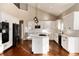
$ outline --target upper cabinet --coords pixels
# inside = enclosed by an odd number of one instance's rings
[[[79,12],[73,12],[63,17],[64,29],[66,30],[70,29],[71,30],[79,30]]]

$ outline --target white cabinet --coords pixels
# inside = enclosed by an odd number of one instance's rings
[[[46,54],[49,50],[49,37],[47,36],[36,36],[32,37],[32,52],[36,54],[43,54],[41,53]]]
[[[67,36],[63,36],[62,39],[62,47],[70,53],[79,53],[79,37],[75,37],[69,36],[65,37]]]
[[[75,30],[79,30],[79,22],[78,24],[79,20],[79,12],[73,12],[63,17],[64,28],[65,30],[70,29]]]
[[[54,39],[56,42],[57,44],[58,42],[58,33],[55,33],[54,35]]]
[[[79,37],[69,37],[69,45],[68,43],[69,47],[67,48],[69,48],[69,52],[72,53],[79,53]]]
[[[66,37],[62,37],[62,43],[61,43],[63,48],[68,51],[68,38]]]

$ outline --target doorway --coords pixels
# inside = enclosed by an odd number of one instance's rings
[[[17,43],[18,45],[20,40],[19,39],[20,36],[19,35],[19,24],[13,24],[13,47],[16,47]]]
[[[20,20],[19,23],[19,34],[20,38],[19,36],[20,40],[19,38],[20,42],[21,44],[23,40],[22,41],[23,37],[23,25],[24,21],[22,20]]]

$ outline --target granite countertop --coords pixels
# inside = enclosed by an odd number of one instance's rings
[[[61,33],[62,36],[69,37],[79,37],[79,30],[72,30],[68,31],[64,31],[62,35]],[[54,33],[58,35],[59,35],[59,32]]]
[[[79,33],[78,35],[76,34],[62,34],[62,36],[64,36],[68,37],[66,36],[71,37],[79,37]]]

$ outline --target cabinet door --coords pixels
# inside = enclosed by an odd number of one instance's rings
[[[62,47],[66,50],[68,50],[68,41],[67,37],[63,37],[62,40]]]
[[[63,17],[64,29],[64,30],[73,29],[73,27],[74,15],[75,14],[71,13]]]
[[[74,30],[79,30],[79,12],[74,12]]]
[[[79,37],[69,37],[69,45],[68,43],[69,47],[68,48],[70,53],[79,53]]]
[[[54,39],[56,42],[57,44],[58,42],[58,33],[55,33],[54,35]]]
[[[32,38],[32,52],[37,53],[42,53],[43,49],[42,47],[43,45],[42,38],[40,37],[35,37],[37,36],[33,37]]]

